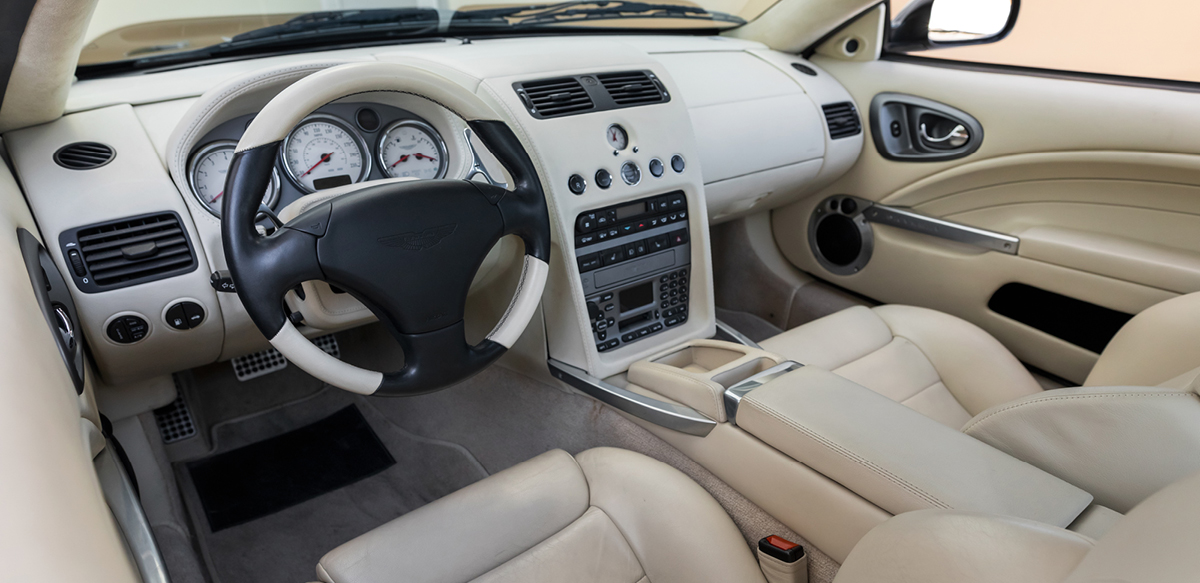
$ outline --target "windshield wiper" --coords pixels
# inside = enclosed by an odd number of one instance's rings
[[[352,10],[317,12],[302,15],[281,24],[260,28],[237,35],[224,42],[193,50],[150,56],[97,66],[122,65],[127,68],[139,69],[222,57],[257,53],[274,50],[335,44],[342,42],[370,42],[437,34],[439,19],[437,10],[426,8],[402,8],[395,9]]]
[[[551,24],[569,24],[575,22],[603,20],[662,18],[700,20],[738,25],[746,24],[745,20],[737,16],[717,11],[709,11],[698,6],[677,4],[653,3],[625,0],[578,0],[553,4],[532,5],[476,10],[458,10],[453,16],[450,28],[517,28]]]

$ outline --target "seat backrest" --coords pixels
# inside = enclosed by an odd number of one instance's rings
[[[1098,542],[1077,533],[1032,521],[1003,516],[948,510],[923,510],[898,515],[871,530],[855,547],[837,574],[834,583],[897,583],[915,581],[926,583],[1012,583],[1179,583],[1200,581],[1200,554],[1195,551],[1196,540],[1200,540],[1200,472],[1164,488],[1120,519]]]
[[[1085,381],[1084,386],[1157,386],[1200,366],[1200,340],[1196,337],[1200,331],[1200,291],[1172,298],[1143,310],[1121,328],[1107,346]]]
[[[1065,583],[1105,583],[1118,581],[1128,583],[1179,583],[1200,581],[1200,553],[1196,553],[1196,541],[1200,540],[1200,472],[1173,484],[1149,498],[1130,512],[1102,537],[1067,579]]]

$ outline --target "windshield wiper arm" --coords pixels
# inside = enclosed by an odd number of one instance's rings
[[[576,0],[563,3],[520,6],[477,10],[458,10],[453,17],[450,27],[521,27],[548,24],[561,24],[579,21],[610,20],[633,18],[666,18],[702,20],[740,25],[747,23],[743,18],[717,11],[710,11],[698,6],[677,4],[653,3],[630,0]]]
[[[362,41],[415,36],[437,32],[439,19],[436,9],[418,8],[355,10],[317,12],[301,15],[282,24],[264,27],[234,36],[228,41],[198,49],[140,58],[132,63],[134,67],[156,66],[169,63],[199,60],[266,49],[281,48],[297,45],[344,40]]]

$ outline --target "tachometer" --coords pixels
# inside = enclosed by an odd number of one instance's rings
[[[314,115],[301,122],[285,139],[282,145],[281,155],[285,169],[294,183],[303,190],[311,192],[359,182],[367,177],[370,163],[366,147],[361,137],[344,122],[332,116]]]
[[[188,178],[193,193],[205,209],[214,215],[220,217],[227,173],[234,154],[236,142],[228,140],[223,140],[207,144],[196,152],[189,163]],[[280,190],[279,173],[273,172],[271,181],[261,203],[270,207],[274,205],[278,198]]]
[[[378,149],[379,159],[382,168],[387,175],[394,178],[409,177],[424,179],[444,178],[448,167],[445,144],[435,129],[425,123],[413,120],[403,120],[391,124],[381,135]]]

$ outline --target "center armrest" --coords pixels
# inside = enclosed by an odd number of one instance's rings
[[[1092,495],[1060,479],[842,377],[814,367],[804,367],[777,377],[743,395],[737,408],[735,424],[762,441],[828,477],[892,514],[931,508],[965,510],[1020,517],[1065,528],[1092,502]]]

